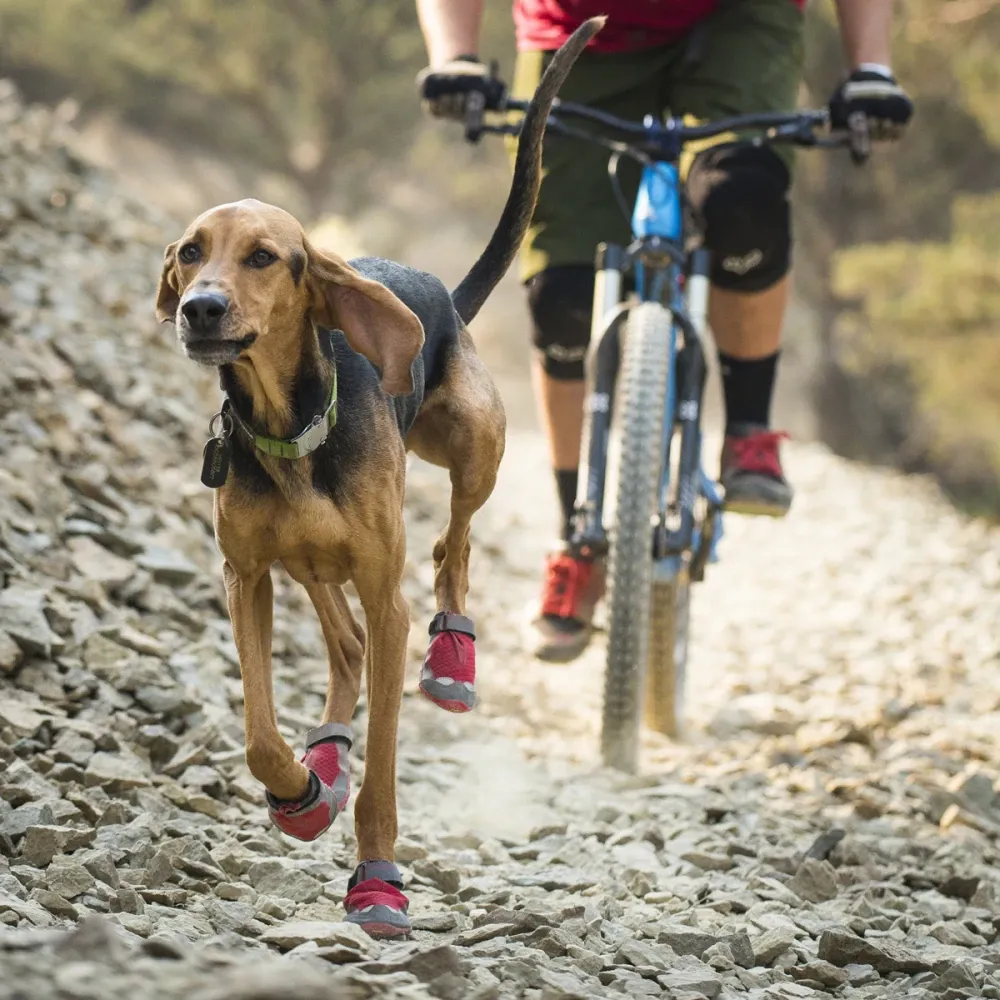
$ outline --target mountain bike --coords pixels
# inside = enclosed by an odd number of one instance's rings
[[[716,561],[723,528],[721,488],[703,468],[701,419],[705,377],[710,255],[704,248],[685,249],[689,235],[679,164],[684,145],[732,132],[757,144],[787,142],[806,147],[848,147],[855,162],[864,162],[871,150],[864,116],[855,116],[844,133],[829,132],[827,111],[808,110],[744,115],[696,125],[646,116],[641,123],[625,120],[591,107],[556,100],[547,125],[548,132],[602,145],[610,151],[609,179],[631,226],[633,241],[626,247],[603,242],[596,248],[594,305],[586,371],[586,397],[578,495],[571,547],[586,557],[608,557],[608,629],[601,744],[606,765],[629,772],[637,771],[642,721],[651,729],[675,739],[683,734],[691,585],[703,581],[707,564]],[[474,143],[484,134],[517,135],[521,125],[508,114],[526,110],[527,102],[504,97],[492,108],[479,93],[470,95],[466,111],[465,138]],[[643,166],[637,198],[629,208],[618,181],[617,168],[623,156],[637,160]],[[600,131],[583,130],[568,123],[574,117],[600,127]],[[487,121],[487,111],[507,114],[505,121]],[[627,279],[633,291],[624,295]]]

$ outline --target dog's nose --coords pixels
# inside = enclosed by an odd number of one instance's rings
[[[229,304],[228,299],[219,293],[207,292],[200,292],[186,299],[181,306],[181,313],[192,331],[204,335],[212,334],[217,331],[221,320],[228,310]]]

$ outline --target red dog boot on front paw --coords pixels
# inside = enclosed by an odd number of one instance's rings
[[[468,617],[441,611],[433,618],[428,630],[431,640],[421,673],[419,687],[422,693],[438,706],[450,712],[461,713],[470,711],[476,705],[475,680],[475,629],[473,621]]]
[[[408,905],[407,897],[402,893],[402,874],[392,862],[375,860],[359,863],[348,884],[348,892],[344,900],[347,921],[359,925],[373,938],[395,938],[410,936],[412,929],[407,913]]]
[[[278,829],[290,836],[303,841],[314,841],[332,824],[339,812],[346,807],[350,793],[349,754],[352,744],[349,727],[338,723],[327,723],[308,732],[306,739],[306,752],[301,761],[310,769],[309,785],[304,799],[294,802],[278,799],[267,791],[266,796],[271,820]]]

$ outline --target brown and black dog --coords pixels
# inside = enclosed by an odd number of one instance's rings
[[[215,488],[215,526],[244,688],[247,764],[266,788],[270,815],[277,828],[304,841],[320,836],[348,801],[351,722],[365,671],[368,720],[365,775],[355,808],[359,859],[345,901],[348,917],[376,937],[410,933],[401,875],[393,862],[397,831],[395,757],[410,617],[400,587],[405,557],[403,505],[406,450],[449,470],[452,487],[450,521],[434,548],[436,607],[420,690],[448,711],[466,711],[474,705],[474,628],[465,614],[471,518],[491,494],[504,448],[505,416],[499,396],[466,329],[514,258],[529,222],[539,187],[542,138],[553,99],[577,57],[604,22],[599,17],[583,24],[554,56],[525,115],[508,199],[496,230],[481,257],[452,294],[432,275],[379,258],[345,260],[311,246],[298,222],[284,210],[251,200],[216,207],[197,218],[167,250],[155,308],[160,322],[173,321],[187,357],[218,369],[225,396],[218,435],[207,445],[203,481]],[[301,762],[277,730],[271,675],[272,586],[269,569],[277,561],[306,589],[319,616],[331,663],[323,724],[308,733]],[[366,614],[365,630],[353,618],[341,586],[352,580]]]

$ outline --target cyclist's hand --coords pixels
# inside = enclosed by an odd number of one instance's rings
[[[877,139],[898,139],[912,116],[914,109],[913,102],[888,71],[863,68],[854,71],[838,88],[829,102],[830,124],[833,129],[847,129],[850,124],[851,116],[859,112],[864,115],[871,137]]]
[[[481,93],[485,100],[485,107],[490,110],[498,109],[506,89],[504,84],[490,73],[490,69],[475,56],[459,56],[442,66],[426,68],[418,74],[417,81],[421,99],[426,109],[435,117],[464,119],[468,95],[475,92]]]

